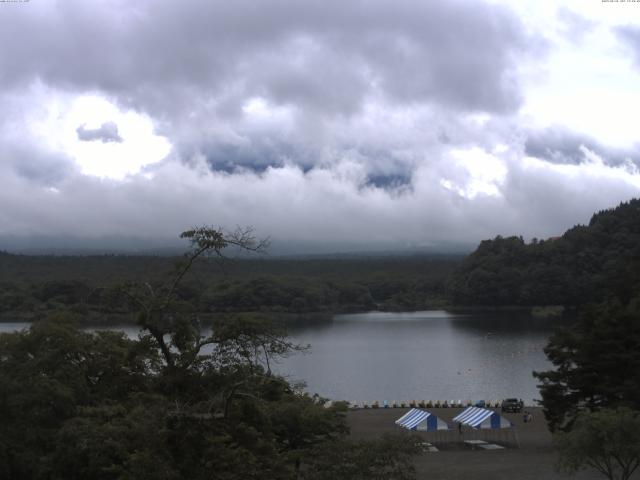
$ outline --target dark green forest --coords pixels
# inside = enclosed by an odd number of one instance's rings
[[[447,290],[451,303],[459,305],[483,305],[487,306],[516,305],[522,306],[549,305],[577,306],[587,303],[603,301],[610,297],[616,297],[626,304],[640,286],[640,200],[634,199],[615,208],[601,211],[593,215],[588,225],[578,225],[568,230],[560,237],[543,240],[534,239],[528,244],[521,237],[499,237],[481,242],[478,248],[462,262],[450,278]]]
[[[295,258],[244,257],[202,261],[194,265],[192,273],[175,294],[184,308],[206,314],[237,312],[259,312],[285,314],[335,313],[374,310],[412,310],[458,306],[485,307],[562,305],[572,307],[613,297],[628,301],[640,285],[640,199],[594,214],[588,225],[577,225],[559,237],[543,240],[534,239],[527,243],[522,237],[503,237],[482,241],[476,250],[468,256],[426,255],[374,257]],[[84,322],[110,323],[126,321],[135,309],[118,288],[125,282],[143,282],[164,275],[181,259],[172,257],[111,255],[95,256],[37,256],[15,255],[0,252],[0,319],[10,320],[42,318],[62,308],[81,315]]]
[[[632,417],[637,422],[640,410],[640,200],[632,200],[615,208],[595,213],[588,226],[576,226],[559,238],[545,241],[534,241],[527,245],[519,238],[500,238],[482,243],[476,252],[465,260],[454,276],[456,300],[490,303],[508,302],[524,305],[541,302],[547,297],[548,302],[574,306],[577,314],[571,323],[559,324],[544,350],[553,368],[546,371],[534,372],[542,399],[541,403],[550,430],[554,433],[564,467],[574,472],[586,463],[610,478],[627,478],[640,464],[640,441],[636,435],[623,436],[619,423]],[[586,423],[604,422],[601,429],[585,428]],[[512,281],[498,286],[497,278],[507,275]],[[480,277],[486,285],[479,286]],[[590,450],[585,447],[600,444]],[[591,462],[596,456],[599,463]],[[610,434],[605,440],[603,432]]]
[[[183,306],[207,315],[223,312],[322,313],[361,311],[376,309],[389,310],[414,310],[445,305],[445,279],[462,258],[457,256],[403,256],[389,257],[282,259],[268,257],[207,259],[194,264],[192,273],[180,286],[176,294]],[[123,283],[142,282],[161,277],[171,270],[179,258],[146,256],[31,256],[0,253],[0,318],[10,319],[43,317],[62,308],[83,315],[84,321],[109,322],[127,321],[133,308],[127,298],[121,294],[120,287]]]
[[[219,254],[232,244],[250,251],[261,248],[247,232],[229,236],[213,229],[201,228],[182,233],[193,245],[176,268],[150,282],[121,283],[121,292],[136,307],[135,321],[142,331],[138,339],[129,339],[120,331],[85,332],[77,327],[81,315],[64,312],[35,323],[27,330],[0,336],[0,478],[13,480],[54,479],[66,480],[95,479],[113,480],[286,479],[326,480],[335,478],[408,480],[414,477],[413,456],[416,440],[408,434],[370,441],[352,441],[348,436],[344,404],[326,405],[324,399],[310,395],[271,372],[271,361],[303,348],[290,342],[283,330],[265,318],[251,314],[222,316],[204,334],[197,314],[184,308],[177,294],[198,259],[209,252]]]

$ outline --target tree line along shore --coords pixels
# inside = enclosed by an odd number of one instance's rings
[[[558,314],[562,307],[571,308],[616,297],[624,303],[632,298],[640,285],[640,200],[633,200],[594,214],[588,225],[576,225],[561,236],[543,240],[501,236],[481,242],[471,255],[425,255],[335,258],[227,258],[222,266],[219,262],[200,262],[193,266],[193,274],[182,283],[176,293],[178,308],[202,314],[253,312],[284,314],[343,313],[376,310],[399,311],[445,308],[532,309],[540,315]],[[89,322],[122,323],[136,309],[122,293],[121,285],[160,277],[180,259],[170,257],[106,255],[98,256],[27,256],[0,252],[0,320],[35,319],[64,308],[79,314]]]

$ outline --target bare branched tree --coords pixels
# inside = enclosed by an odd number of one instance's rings
[[[252,228],[238,228],[231,232],[209,226],[202,226],[185,231],[179,237],[190,241],[191,247],[165,281],[158,284],[148,282],[124,285],[121,292],[136,306],[138,313],[137,322],[142,329],[147,332],[160,350],[166,366],[172,369],[178,367],[187,368],[195,361],[203,347],[216,341],[214,336],[203,337],[199,320],[197,313],[186,319],[172,308],[177,298],[176,293],[180,284],[199,258],[207,256],[212,256],[220,260],[225,258],[224,251],[229,248],[234,248],[240,251],[258,253],[265,252],[269,244],[269,239],[256,239]]]

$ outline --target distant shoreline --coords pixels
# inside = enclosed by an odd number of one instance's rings
[[[250,314],[256,314],[279,317],[286,323],[311,323],[331,321],[334,316],[339,315],[375,313],[413,313],[425,311],[443,311],[453,314],[468,314],[513,313],[529,315],[533,318],[548,319],[559,318],[573,309],[557,305],[541,306],[463,306],[439,305],[427,308],[411,309],[388,309],[380,308],[373,310],[366,310],[348,309],[341,311],[293,312],[259,311],[215,312],[198,312],[205,318],[217,315]],[[66,312],[83,318],[82,325],[97,326],[135,325],[135,312],[125,313],[103,313],[93,312],[83,313],[65,309],[36,312],[12,311],[0,313],[0,323],[31,322],[42,320],[55,313]]]

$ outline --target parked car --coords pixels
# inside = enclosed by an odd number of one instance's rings
[[[484,408],[486,407],[486,403],[485,400],[478,400],[475,404],[476,407]]]
[[[507,412],[518,413],[522,411],[524,405],[523,401],[516,398],[507,398],[502,401],[501,406],[501,412]]]

